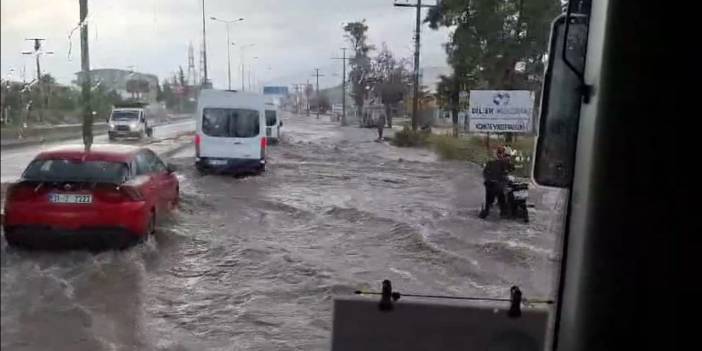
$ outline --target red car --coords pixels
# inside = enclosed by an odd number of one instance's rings
[[[179,195],[179,183],[172,167],[167,165],[152,151],[146,148],[121,145],[94,145],[88,153],[82,146],[64,147],[40,153],[27,167],[20,180],[9,188],[6,194],[4,228],[5,238],[9,245],[36,248],[49,248],[71,246],[101,247],[106,246],[122,248],[145,239],[154,231],[157,221],[178,203]]]

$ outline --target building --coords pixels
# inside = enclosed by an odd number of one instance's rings
[[[95,69],[90,71],[92,84],[95,85],[99,83],[102,87],[109,91],[115,91],[124,99],[132,98],[135,94],[139,94],[139,99],[148,102],[155,102],[157,98],[158,83],[158,77],[155,75],[119,69],[111,69]],[[132,80],[137,81],[146,81],[148,84],[148,89],[144,89],[144,92],[138,93],[129,91],[127,82]],[[75,84],[80,85],[82,72],[76,73],[77,78]],[[131,89],[134,83],[129,83]]]

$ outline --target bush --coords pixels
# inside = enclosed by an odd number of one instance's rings
[[[481,164],[485,162],[490,158],[490,154],[480,139],[475,137],[462,138],[458,138],[448,135],[432,135],[429,139],[431,145],[433,149],[442,159],[449,160],[463,160]]]
[[[396,133],[392,141],[393,145],[401,147],[414,147],[427,145],[427,141],[429,137],[429,133],[421,131],[414,131],[406,125],[402,130]]]

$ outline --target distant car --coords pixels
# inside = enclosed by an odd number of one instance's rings
[[[135,138],[142,139],[147,136],[152,136],[152,128],[149,124],[148,110],[141,105],[126,107],[122,106],[113,108],[108,120],[108,137],[110,141],[116,140],[118,138]]]
[[[142,241],[154,232],[157,221],[176,205],[179,199],[179,183],[172,166],[167,166],[151,149],[122,145],[94,145],[88,153],[82,146],[62,147],[38,154],[28,166],[19,181],[9,187],[6,196],[3,228],[7,243],[12,246],[22,246],[30,248],[60,248],[80,246],[91,248],[113,247],[124,248],[135,242]]]

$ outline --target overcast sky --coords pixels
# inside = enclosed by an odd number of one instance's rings
[[[254,47],[246,50],[249,64],[255,63],[256,77],[263,81],[292,76],[301,79],[318,66],[326,77],[321,80],[321,85],[329,85],[340,80],[341,62],[329,59],[340,54],[339,48],[346,46],[341,28],[344,22],[366,19],[371,43],[379,47],[385,41],[397,56],[411,57],[414,9],[393,7],[393,1],[403,2],[407,0],[206,0],[208,72],[215,88],[223,88],[227,84],[225,24],[209,20],[210,16],[228,19],[244,17],[244,21],[231,26],[231,39],[237,46],[232,47],[232,80],[240,86],[240,52],[237,45],[255,43]],[[195,65],[199,68],[198,50],[202,36],[201,0],[89,0],[90,68],[127,68],[135,65],[135,70],[158,75],[160,80],[172,75],[181,64],[187,70],[187,50],[189,41],[195,46]],[[35,77],[34,58],[20,53],[32,49],[32,43],[24,39],[31,37],[46,37],[44,49],[54,51],[54,55],[42,57],[42,72],[48,72],[64,83],[69,83],[80,68],[80,52],[79,31],[75,32],[72,42],[72,54],[69,60],[69,34],[79,21],[79,0],[1,0],[0,73],[6,78],[11,69],[15,69],[14,77],[19,81],[21,68],[26,65],[26,77],[28,81]],[[422,33],[422,66],[446,66],[442,44],[448,39],[447,31],[433,31],[424,25]],[[250,60],[257,55],[259,60]]]

